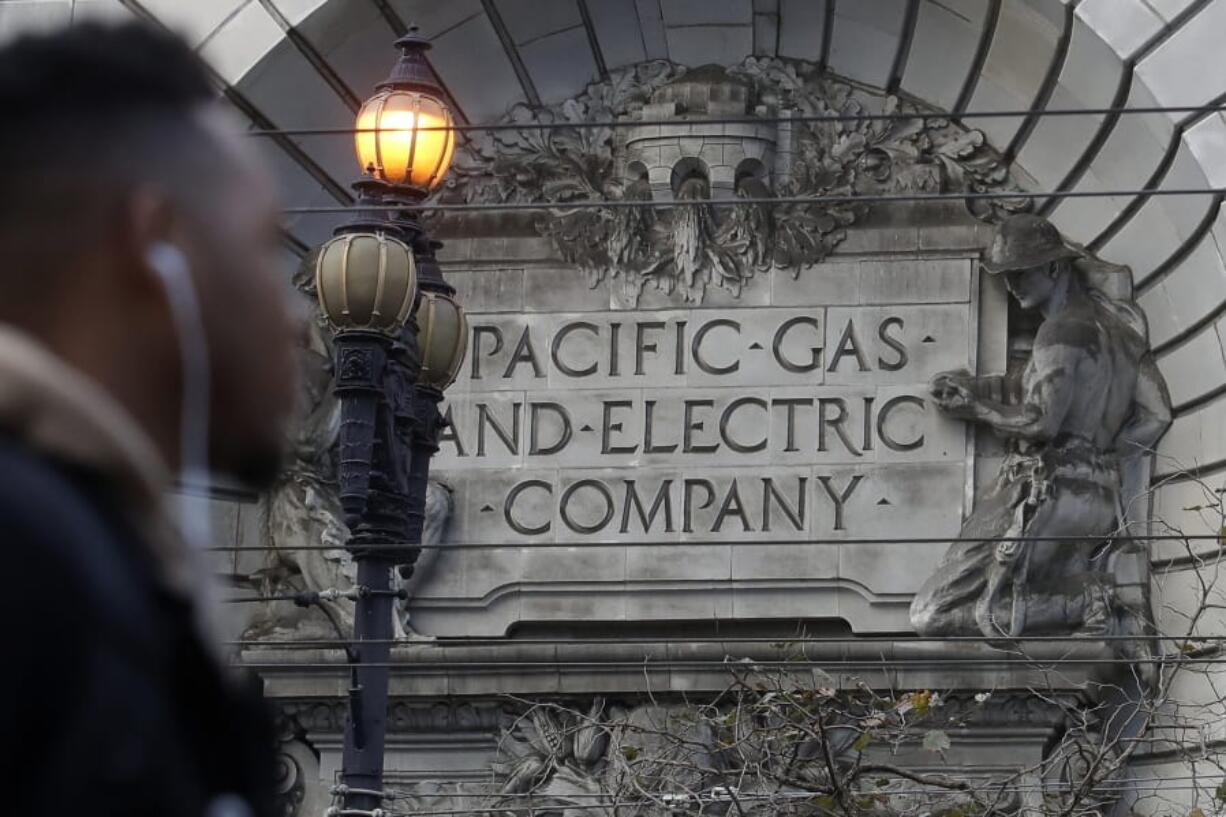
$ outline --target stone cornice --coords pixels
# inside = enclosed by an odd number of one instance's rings
[[[1014,652],[975,643],[938,643],[901,639],[850,643],[815,642],[782,645],[736,642],[565,643],[508,642],[457,646],[429,643],[396,648],[392,654],[391,696],[409,701],[455,695],[464,700],[513,696],[658,695],[716,693],[726,688],[735,673],[788,671],[801,680],[847,687],[863,683],[882,689],[935,689],[973,693],[984,690],[1094,695],[1096,687],[1110,683],[1124,667],[1114,663],[1109,644],[1048,641],[1019,641]],[[336,650],[259,648],[244,650],[241,663],[254,667],[265,678],[267,695],[274,700],[344,696],[349,670],[342,653]]]

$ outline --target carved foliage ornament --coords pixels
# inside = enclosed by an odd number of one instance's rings
[[[569,815],[572,809],[603,815],[663,815],[686,812],[759,816],[790,814],[827,815],[836,812],[839,792],[849,793],[858,813],[970,813],[969,788],[954,775],[894,774],[893,758],[903,751],[941,761],[952,740],[943,729],[1042,728],[1065,736],[1061,746],[1041,768],[1055,789],[1082,782],[1090,772],[1071,767],[1099,747],[1092,737],[1066,728],[1068,701],[1005,693],[946,698],[929,690],[884,697],[864,689],[840,692],[822,685],[834,680],[820,670],[796,686],[773,685],[754,674],[757,689],[745,688],[710,704],[653,702],[624,705],[597,698],[570,706],[536,704],[518,716],[501,731],[489,794],[482,811],[514,817],[528,813]],[[1065,751],[1065,744],[1078,746],[1080,754]]]
[[[970,130],[894,97],[866,91],[828,76],[812,63],[752,57],[729,69],[711,65],[691,70],[666,61],[652,61],[615,71],[607,80],[589,85],[582,95],[550,107],[515,106],[504,123],[574,123],[576,127],[512,129],[481,133],[462,146],[443,199],[468,203],[626,201],[843,196],[876,193],[1014,190],[1004,163],[979,130]],[[608,277],[618,279],[633,298],[649,283],[699,303],[710,285],[737,295],[756,272],[781,268],[795,275],[826,257],[845,237],[847,227],[866,215],[867,203],[818,201],[775,205],[620,207],[552,210],[536,219],[536,229],[551,239],[562,257],[587,272],[593,285]],[[915,118],[776,123],[772,118],[877,113],[915,112]],[[990,219],[996,209],[1025,209],[1023,200],[967,201],[974,215]],[[625,127],[580,127],[584,122],[627,122]],[[675,120],[677,125],[633,126],[635,121]]]

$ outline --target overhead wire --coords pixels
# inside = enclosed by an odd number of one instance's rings
[[[1226,658],[1177,654],[1148,657],[1112,657],[1090,658],[1066,657],[1036,657],[1020,654],[1016,657],[931,658],[899,658],[761,659],[746,657],[719,659],[678,659],[665,656],[645,656],[641,659],[599,660],[485,661],[424,661],[416,657],[411,661],[363,662],[362,666],[404,670],[415,672],[459,670],[472,674],[485,674],[494,671],[524,671],[540,669],[556,672],[568,670],[606,670],[622,669],[635,672],[668,671],[680,669],[701,670],[747,670],[801,667],[826,671],[842,668],[869,669],[938,669],[957,666],[1002,667],[1020,666],[1036,672],[1058,671],[1067,666],[1135,666],[1145,664],[1210,666],[1226,664]],[[233,666],[246,669],[339,670],[348,671],[348,664],[323,661],[239,661],[230,661]]]
[[[947,200],[1024,200],[1102,197],[1225,195],[1226,188],[1145,188],[1116,190],[1016,191],[972,191],[957,193],[917,193],[727,198],[674,201],[602,200],[540,202],[412,203],[362,206],[348,205],[295,206],[282,209],[286,215],[337,214],[359,210],[367,212],[405,212],[409,211],[456,212],[576,211],[585,209],[668,208],[679,206],[784,206],[806,204],[942,201]],[[906,112],[893,111],[762,117],[722,117],[687,120],[674,119],[495,123],[421,127],[419,131],[485,132],[699,125],[790,124],[951,118],[950,114],[934,111]],[[962,112],[957,118],[1027,118],[1037,116],[1188,114],[1226,111],[1226,104],[1203,105],[1115,107]],[[249,136],[296,135],[300,136],[351,135],[377,131],[369,128],[333,128],[263,129],[246,131]]]
[[[557,795],[541,792],[485,792],[417,792],[396,788],[386,788],[381,792],[372,792],[386,800],[404,800],[441,796],[449,799],[507,801],[560,799]],[[983,786],[1004,786],[1010,791],[1051,790],[1062,788],[1074,788],[1076,784],[1060,781],[1006,783],[987,774],[969,771],[963,776]],[[1222,775],[1220,773],[1200,775],[1177,775],[1158,777],[1141,777],[1108,779],[1092,787],[1097,790],[1102,787],[1126,787],[1141,784],[1164,784],[1168,782],[1199,781]],[[621,805],[645,804],[659,801],[639,798],[619,799],[604,792],[571,791],[560,798],[570,800],[607,800],[606,805],[616,804]],[[773,793],[737,791],[736,798],[748,801],[773,798],[781,795],[814,797],[816,793],[786,792]],[[892,794],[932,793],[936,785],[920,788],[881,788],[881,793]],[[685,794],[696,799],[728,797],[722,794],[712,797],[708,791],[701,795]],[[1198,786],[1184,786],[1183,790],[1215,787],[1216,783],[1205,782]],[[456,783],[446,779],[427,779],[419,782],[439,784]],[[889,774],[881,773],[878,778],[888,778]],[[858,794],[867,793],[861,790],[852,790]]]
[[[731,197],[670,200],[647,200],[631,199],[543,201],[452,203],[409,202],[388,205],[374,204],[295,206],[282,208],[281,213],[292,215],[368,212],[400,213],[413,211],[434,212],[470,212],[577,211],[591,209],[663,209],[686,206],[781,206],[811,204],[993,200],[1031,200],[1043,198],[1085,198],[1146,196],[1213,196],[1226,195],[1226,187],[1205,187],[1201,188],[1154,188],[1101,190],[1036,191],[1006,190],[946,192],[858,193],[768,197]]]
[[[841,112],[825,114],[680,118],[624,119],[608,119],[584,121],[533,121],[419,126],[415,128],[396,128],[318,127],[250,129],[242,133],[249,137],[354,135],[364,133],[413,131],[466,133],[535,130],[579,130],[629,128],[705,126],[715,125],[814,124],[842,122],[887,121],[906,121],[918,119],[941,119],[961,121],[971,119],[1166,114],[1196,114],[1226,111],[1226,104],[1202,105],[1089,107],[1081,108],[965,111],[955,114],[933,110],[878,112]]]
[[[787,539],[742,539],[718,541],[696,541],[676,539],[639,540],[625,542],[582,540],[505,542],[399,543],[363,544],[359,549],[364,553],[393,552],[407,549],[430,550],[491,550],[590,548],[630,548],[679,547],[702,548],[737,547],[878,545],[886,546],[955,544],[964,542],[1033,543],[1056,542],[1109,542],[1117,543],[1167,541],[1189,542],[1200,541],[1214,541],[1226,549],[1226,533],[1208,534],[1092,535],[1042,536],[906,537],[791,538]],[[344,545],[299,545],[283,548],[264,545],[217,545],[204,549],[211,552],[292,551],[344,551]],[[1216,555],[1208,552],[1201,555],[1207,558]]]
[[[543,804],[535,807],[526,803],[509,807],[530,812],[538,809],[547,812],[659,805],[682,807],[738,801],[754,803],[781,801],[811,800],[828,794],[822,791],[788,791],[775,793],[757,792],[714,793],[663,793],[656,797],[636,797],[620,799],[603,794],[575,793],[552,795],[547,793],[531,794],[522,800],[539,799]],[[951,796],[968,793],[971,789],[933,783],[921,788],[853,788],[847,792],[854,796],[875,795],[910,795],[947,793]],[[1082,785],[1055,781],[1043,783],[1013,785],[988,779],[981,782],[982,787],[1000,787],[1005,792],[1049,792],[1081,790]],[[402,815],[406,817],[454,817],[494,810],[495,806],[489,805],[483,808],[439,809],[416,809],[402,812],[384,811],[387,816]],[[1108,780],[1084,788],[1094,792],[1115,792],[1137,785],[1131,781],[1120,783]],[[1163,790],[1193,791],[1200,790],[1213,791],[1214,784],[1203,783],[1199,785],[1163,786]],[[479,796],[492,804],[502,802],[508,795],[495,793]],[[606,798],[601,802],[568,804],[561,807],[555,804],[577,799]],[[384,798],[393,802],[422,798],[422,794]]]
[[[579,793],[560,795],[538,794],[530,795],[542,801],[538,807],[527,803],[508,806],[531,814],[538,810],[545,814],[564,812],[657,805],[674,807],[678,809],[718,803],[729,804],[738,801],[752,803],[813,800],[829,794],[823,791],[765,793],[754,792],[719,794],[666,793],[654,798],[637,797],[624,799],[599,795],[608,799],[597,803],[569,803]],[[459,817],[493,811],[499,807],[493,805],[507,796],[496,794],[483,795],[491,806],[450,809],[379,810],[384,817]],[[875,795],[931,795],[945,793],[952,797],[969,792],[969,788],[955,787],[934,783],[922,788],[892,789],[851,789],[847,793],[854,796]],[[1004,793],[1074,791],[1081,791],[1082,785],[1056,782],[1022,785],[1009,785],[988,780],[981,784],[987,787],[1001,787]],[[1108,781],[1083,788],[1094,793],[1117,792],[1131,788],[1130,784],[1120,785]],[[1195,791],[1204,790],[1211,793],[1214,787],[1206,783],[1201,785],[1163,786],[1163,790]],[[361,817],[371,812],[337,810],[327,812],[334,817]],[[383,798],[394,802],[423,797],[418,795]]]
[[[843,636],[732,636],[660,637],[640,636],[620,638],[614,637],[570,638],[563,636],[556,638],[442,638],[430,641],[406,638],[376,639],[362,639],[360,643],[439,647],[444,648],[486,646],[549,646],[571,648],[578,646],[611,645],[712,644],[764,644],[773,645],[856,644],[987,643],[1010,641],[1024,643],[1085,643],[1094,644],[1117,642],[1226,642],[1226,634],[1199,635],[1105,634],[1096,636],[1074,635],[1036,635],[1010,639],[999,636],[967,635],[924,636],[908,634],[890,635],[866,634]],[[357,643],[347,639],[234,639],[224,642],[227,646],[249,646],[312,649],[322,646]]]

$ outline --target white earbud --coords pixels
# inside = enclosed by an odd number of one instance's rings
[[[181,286],[188,277],[188,269],[189,265],[185,253],[178,246],[168,241],[155,241],[146,252],[146,260],[149,265],[168,286]],[[173,280],[174,284],[169,283]]]

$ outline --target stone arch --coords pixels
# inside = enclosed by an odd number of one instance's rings
[[[692,182],[700,182],[706,186],[709,195],[711,181],[709,168],[699,157],[683,157],[673,165],[670,176],[670,189],[675,197],[681,197],[681,191],[686,184]]]
[[[734,170],[734,189],[738,192],[747,187],[751,187],[757,192],[763,192],[770,184],[770,174],[768,168],[760,159],[753,157],[748,157],[739,161]]]
[[[1217,35],[1226,25],[1226,0],[1080,0],[1012,0],[953,4],[936,0],[787,3],[756,13],[746,0],[660,5],[659,14],[627,14],[622,0],[591,4],[552,2],[533,15],[516,14],[509,0],[440,2],[417,0],[356,4],[348,0],[182,2],[178,0],[47,0],[4,6],[0,38],[38,27],[97,17],[144,16],[183,32],[212,65],[234,110],[254,127],[338,127],[350,122],[356,104],[385,73],[392,59],[391,39],[413,20],[433,42],[431,57],[463,119],[491,122],[516,102],[552,102],[575,95],[592,79],[645,60],[666,59],[693,66],[737,63],[749,54],[812,60],[852,80],[904,93],[948,112],[1223,104],[1226,100],[1226,55]],[[1226,226],[1221,196],[1124,197],[1048,199],[1039,206],[1069,237],[1134,270],[1140,302],[1148,314],[1157,360],[1171,388],[1177,423],[1161,444],[1159,473],[1171,476],[1157,496],[1158,513],[1187,530],[1204,532],[1207,522],[1191,512],[1196,486],[1176,473],[1191,467],[1200,475],[1226,475],[1226,348],[1218,327],[1226,327]],[[1190,110],[1182,113],[1130,115],[1098,113],[1074,117],[967,118],[1010,155],[1014,173],[1034,189],[1083,191],[1226,186],[1226,119],[1218,112]],[[345,138],[299,139],[268,139],[266,154],[295,205],[334,205],[349,200],[345,182],[356,172]],[[300,255],[327,238],[337,219],[326,214],[293,218],[290,248]]]
[[[627,163],[624,176],[626,183],[641,182],[646,182],[649,178],[649,172],[646,164],[638,160],[634,160]]]
[[[461,115],[470,122],[493,121],[515,102],[550,102],[577,95],[594,78],[646,60],[667,59],[695,66],[714,61],[730,66],[750,54],[809,60],[860,83],[900,92],[949,112],[1222,104],[1226,98],[1226,54],[1218,35],[1226,26],[1226,0],[1080,0],[1026,0],[810,3],[751,4],[748,0],[650,4],[659,13],[639,14],[630,0],[599,2],[542,4],[539,15],[515,14],[510,0],[392,0],[380,4],[338,0],[210,0],[48,0],[0,6],[0,38],[31,28],[100,16],[118,19],[136,13],[185,32],[212,67],[234,112],[253,128],[342,127],[351,122],[355,105],[386,72],[392,58],[391,39],[414,19],[436,46],[431,56]],[[1160,445],[1156,515],[1190,533],[1218,533],[1218,526],[1191,509],[1203,504],[1202,486],[1179,472],[1220,481],[1226,468],[1226,226],[1221,194],[1197,197],[1132,195],[1044,200],[1038,205],[1069,237],[1134,270],[1139,301],[1148,316],[1158,363],[1171,387],[1177,422]],[[1035,190],[1095,191],[1226,186],[1226,120],[1219,112],[1191,110],[1169,114],[1098,113],[1075,117],[966,118],[1012,159],[1014,173]],[[271,137],[261,146],[293,205],[335,205],[348,199],[346,183],[356,172],[347,138],[303,138]],[[304,215],[291,220],[291,249],[302,254],[327,237],[340,215]]]

